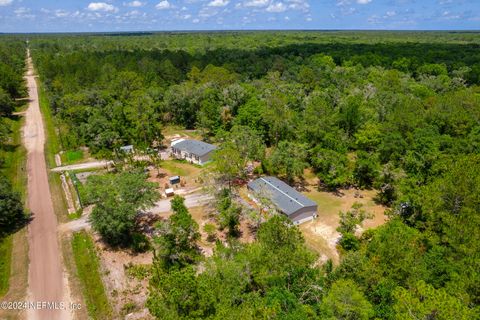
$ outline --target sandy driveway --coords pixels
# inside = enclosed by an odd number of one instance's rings
[[[29,224],[28,231],[29,253],[28,294],[28,301],[36,303],[40,302],[51,303],[40,308],[28,308],[27,313],[28,319],[46,319],[50,320],[57,319],[71,319],[71,314],[67,309],[70,302],[68,291],[68,286],[62,263],[57,234],[57,221],[54,211],[49,186],[44,151],[45,138],[42,115],[39,108],[37,88],[30,58],[28,64],[28,72],[26,78],[29,92],[30,102],[26,114],[26,122],[24,128],[24,143],[27,150],[28,192],[28,208],[32,213],[33,221]],[[62,307],[61,303],[65,303],[65,310],[60,310]]]
[[[51,169],[52,172],[59,172],[73,170],[95,169],[98,168],[107,168],[108,166],[113,164],[113,162],[111,161],[96,161],[92,162],[89,162],[76,164],[72,165],[62,166]]]
[[[89,216],[91,208],[89,208],[80,218],[60,225],[58,229],[60,233],[71,232],[75,232],[84,229],[90,228]],[[199,193],[195,193],[193,194],[185,195],[185,204],[187,208],[192,208],[202,206],[209,203],[211,201],[213,201],[213,197],[211,195]],[[155,214],[161,214],[170,213],[171,209],[171,198],[169,199],[164,199],[157,202],[154,207],[147,210],[149,212]]]
[[[214,200],[213,196],[208,194],[200,193],[192,193],[194,194],[182,195],[185,199],[185,204],[187,208],[198,207],[206,204]],[[166,213],[171,211],[171,198],[167,199],[164,199],[157,202],[154,207],[147,210],[152,213],[157,214]]]

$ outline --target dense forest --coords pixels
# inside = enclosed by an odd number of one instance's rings
[[[23,78],[25,68],[26,46],[24,41],[4,37],[0,43],[0,243],[3,242],[5,236],[9,235],[25,222],[25,217],[22,202],[18,193],[13,190],[12,183],[14,172],[10,172],[11,159],[7,164],[6,154],[11,153],[13,149],[18,147],[12,140],[12,127],[15,117],[13,113],[19,104],[16,99],[24,97],[26,92],[25,84]]]
[[[340,188],[374,188],[378,190],[377,201],[388,206],[390,219],[384,226],[366,232],[358,239],[348,227],[343,234],[343,255],[338,267],[329,262],[319,265],[314,254],[306,248],[301,233],[284,218],[277,216],[259,226],[255,243],[241,244],[232,239],[228,245],[218,244],[214,257],[202,259],[195,249],[198,227],[179,197],[172,202],[173,215],[162,227],[157,247],[148,305],[151,313],[160,319],[254,319],[259,318],[306,319],[478,319],[480,312],[480,149],[480,37],[479,33],[311,32],[191,33],[116,35],[35,36],[30,39],[33,58],[57,121],[60,138],[65,150],[86,146],[99,157],[111,157],[114,149],[126,144],[134,144],[139,150],[157,146],[162,137],[162,127],[172,124],[201,130],[204,139],[220,145],[214,166],[226,182],[244,176],[245,159],[261,162],[256,172],[277,175],[292,183],[301,180],[305,168],[311,168],[319,178],[319,188],[334,191]],[[0,83],[9,96],[15,97],[18,92]]]

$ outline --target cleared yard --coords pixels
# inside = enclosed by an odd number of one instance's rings
[[[170,125],[163,128],[162,131],[163,134],[167,143],[170,143],[171,140],[181,138],[189,138],[199,140],[201,139],[201,135],[199,131],[197,130],[189,130],[182,127],[180,126]]]
[[[303,194],[318,204],[318,218],[312,221],[301,224],[299,227],[303,234],[306,242],[307,247],[319,254],[322,261],[332,259],[335,263],[339,263],[339,257],[336,246],[340,235],[336,230],[339,225],[339,211],[349,211],[355,202],[361,203],[365,211],[372,214],[373,218],[365,221],[363,225],[363,229],[374,228],[385,223],[386,219],[385,214],[386,207],[376,204],[373,200],[376,194],[377,190],[358,190],[354,189],[340,190],[336,193],[317,190],[317,178],[308,171],[304,174],[306,179],[303,184],[304,190]],[[252,206],[257,206],[248,197],[248,192],[246,187],[240,188],[240,194],[243,199]]]
[[[355,202],[363,204],[363,209],[367,212],[372,214],[374,218],[364,221],[363,229],[374,228],[385,223],[386,219],[385,213],[386,207],[374,203],[373,198],[376,194],[376,190],[360,190],[351,189],[347,190],[340,190],[338,195],[332,193],[315,190],[311,190],[303,193],[318,204],[318,218],[313,221],[302,224],[300,228],[305,238],[308,247],[320,254],[322,260],[332,259],[336,264],[340,260],[336,248],[336,243],[340,236],[336,229],[339,225],[339,211],[349,211]]]

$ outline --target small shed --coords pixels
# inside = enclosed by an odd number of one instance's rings
[[[133,145],[128,145],[120,147],[120,151],[124,153],[131,153],[135,150],[134,149]]]
[[[171,185],[179,184],[180,182],[180,177],[178,176],[173,176],[169,178],[169,181]]]
[[[165,193],[167,197],[173,196],[175,195],[174,190],[173,188],[169,188],[165,190]]]

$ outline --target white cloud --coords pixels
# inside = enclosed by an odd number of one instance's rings
[[[373,1],[371,0],[357,0],[356,2],[359,4],[367,4]]]
[[[30,9],[25,7],[21,7],[14,10],[15,15],[16,14],[19,15],[24,14],[30,12]]]
[[[245,7],[262,7],[267,6],[270,2],[270,0],[248,0],[250,1],[246,1],[244,4]]]
[[[208,5],[208,6],[213,7],[223,7],[229,4],[230,1],[228,0],[215,0],[211,1]]]
[[[59,18],[65,17],[69,16],[70,13],[67,11],[60,9],[56,10],[55,11],[55,16]]]
[[[199,17],[203,19],[207,19],[216,15],[219,13],[218,9],[211,7],[204,7],[199,11],[198,16]]]
[[[108,4],[104,2],[93,2],[88,5],[87,9],[91,11],[96,11],[113,12],[117,12],[118,10],[116,7],[110,4]]]
[[[161,10],[170,9],[172,6],[169,2],[168,0],[164,0],[160,2],[155,6],[157,8],[155,9]]]
[[[268,12],[275,13],[279,13],[283,12],[287,10],[287,6],[285,4],[281,2],[276,2],[278,3],[272,3],[267,7],[266,11]]]
[[[132,7],[140,7],[144,5],[144,3],[140,1],[136,0],[135,1],[127,2],[129,3],[124,3],[125,6]]]
[[[0,0],[0,6],[5,6],[9,5],[14,1],[12,0]]]
[[[310,7],[309,3],[305,0],[287,0],[289,10],[290,9],[297,10],[301,10],[305,12],[307,12],[308,11]]]
[[[385,16],[390,17],[392,17],[396,15],[396,11],[387,11],[385,15]]]
[[[24,7],[22,7],[15,9],[14,12],[18,18],[27,18],[32,19],[36,17],[35,15],[30,13],[32,11],[28,8]]]

